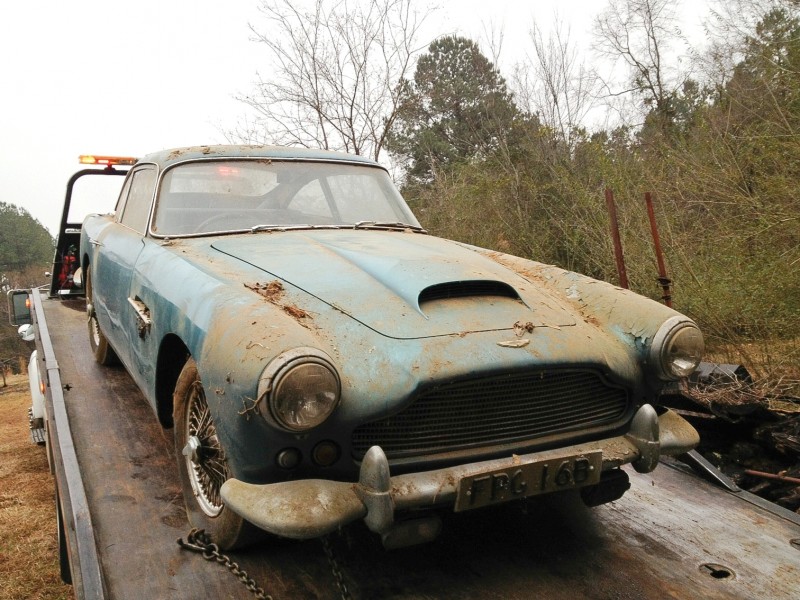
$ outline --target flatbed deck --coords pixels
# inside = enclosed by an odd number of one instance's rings
[[[679,464],[663,465],[644,476],[630,471],[632,488],[621,500],[593,509],[585,508],[575,496],[557,496],[485,510],[445,515],[442,536],[431,544],[388,552],[361,522],[329,537],[330,548],[350,598],[600,598],[800,598],[800,517],[770,505],[745,492],[731,493],[704,481]],[[249,598],[253,594],[224,568],[176,545],[189,531],[180,490],[171,432],[161,429],[154,414],[123,369],[97,366],[89,349],[83,300],[40,299],[36,318],[52,344],[48,371],[62,389],[64,414],[58,418],[59,393],[48,394],[48,414],[56,476],[63,497],[68,486],[65,521],[73,547],[77,538],[82,551],[73,550],[73,576],[77,598]],[[342,598],[332,564],[319,539],[303,542],[276,540],[230,556],[275,599]],[[70,500],[80,509],[82,487],[89,513],[70,514]],[[78,464],[77,474],[68,464],[72,448]]]

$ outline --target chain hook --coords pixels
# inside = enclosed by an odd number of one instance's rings
[[[262,600],[272,600],[272,596],[266,594],[262,588],[258,586],[252,578],[225,554],[221,553],[217,544],[211,542],[211,536],[206,533],[203,529],[193,528],[187,536],[187,542],[180,538],[176,542],[181,548],[196,552],[201,553],[203,558],[208,561],[215,561],[219,564],[225,567],[236,576],[255,597]]]
[[[187,536],[187,541],[184,542],[183,538],[178,538],[177,543],[181,548],[200,553],[205,555],[210,544],[210,536],[207,535],[203,529],[193,528]]]

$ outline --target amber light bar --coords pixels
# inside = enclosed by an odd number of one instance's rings
[[[132,165],[136,163],[138,159],[133,157],[104,156],[96,155],[80,155],[79,160],[81,164],[112,165]]]

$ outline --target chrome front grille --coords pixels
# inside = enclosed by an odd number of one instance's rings
[[[612,385],[597,372],[585,370],[553,370],[502,374],[439,385],[425,390],[405,410],[392,416],[356,427],[352,435],[353,458],[360,461],[371,446],[379,444],[390,460],[426,456],[467,449],[514,444],[522,446],[553,435],[613,429],[621,426],[630,413],[630,398],[625,388]]]

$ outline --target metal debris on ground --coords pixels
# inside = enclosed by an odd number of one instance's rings
[[[800,398],[789,395],[779,387],[763,385],[756,383],[743,365],[701,363],[685,394],[667,399],[667,403],[688,418],[701,434],[700,453],[733,480],[738,486],[788,509],[800,513]]]

